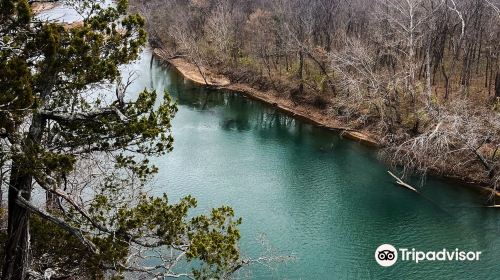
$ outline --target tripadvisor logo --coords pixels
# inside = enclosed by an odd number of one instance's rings
[[[399,251],[393,246],[389,244],[383,244],[378,247],[375,252],[375,259],[380,266],[387,267],[394,265],[399,257],[401,261],[411,261],[417,263],[417,264],[422,261],[479,261],[480,259],[481,251],[462,251],[457,248],[453,250],[443,249],[439,251],[419,251],[414,248],[410,249],[406,248],[399,248]]]
[[[384,266],[382,267],[387,267],[391,266],[395,264],[398,258],[398,253],[395,247],[389,244],[384,244],[379,246],[375,252],[375,259],[379,265]]]

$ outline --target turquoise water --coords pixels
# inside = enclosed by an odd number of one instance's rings
[[[342,139],[335,133],[306,124],[277,112],[273,108],[232,93],[204,89],[183,80],[177,72],[160,67],[156,61],[150,66],[151,54],[146,51],[139,62],[130,67],[140,75],[130,90],[141,90],[146,87],[162,91],[165,87],[179,104],[179,111],[173,122],[174,152],[154,161],[161,170],[152,184],[152,192],[156,194],[167,192],[173,202],[190,193],[198,198],[200,212],[224,204],[231,205],[243,219],[241,249],[243,256],[255,258],[264,255],[292,255],[296,259],[283,263],[273,263],[268,267],[256,264],[242,271],[239,276],[254,279],[500,279],[500,210],[480,208],[485,199],[476,193],[452,183],[430,178],[420,187],[421,195],[396,186],[386,172],[388,168],[378,160],[375,151],[348,140]],[[394,266],[386,268],[379,266],[374,259],[375,248],[387,242],[397,247],[415,248],[422,251],[458,248],[462,250],[483,251],[479,262],[397,262]]]

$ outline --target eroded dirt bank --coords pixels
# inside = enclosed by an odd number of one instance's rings
[[[159,49],[154,49],[153,52],[156,57],[167,62],[173,66],[187,79],[198,84],[237,92],[251,98],[268,104],[294,117],[324,128],[341,132],[342,136],[362,143],[368,146],[376,147],[380,146],[379,137],[368,131],[357,130],[350,128],[346,125],[322,112],[322,110],[315,108],[311,106],[294,104],[290,99],[277,92],[272,90],[266,91],[260,91],[248,85],[239,83],[231,83],[227,77],[214,73],[208,69],[198,67],[184,58],[180,57],[170,58],[167,53]],[[203,71],[203,75],[199,72]]]

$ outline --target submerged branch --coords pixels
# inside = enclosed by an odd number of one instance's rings
[[[397,184],[408,189],[413,191],[417,193],[418,193],[417,189],[408,184],[403,181],[398,177],[391,172],[389,171],[387,171],[389,175],[390,175],[396,180],[396,184]]]

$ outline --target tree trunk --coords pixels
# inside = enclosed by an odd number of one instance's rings
[[[304,88],[303,78],[303,74],[304,60],[303,52],[301,49],[299,52],[299,78],[300,82],[299,87],[299,93],[302,97],[303,94]]]
[[[26,273],[29,263],[29,211],[17,203],[18,195],[22,196],[26,200],[30,202],[32,181],[33,177],[30,172],[32,166],[28,166],[27,162],[33,163],[36,158],[36,151],[41,139],[46,120],[38,114],[33,114],[32,121],[27,137],[21,144],[24,149],[24,158],[22,154],[12,160],[12,165],[8,195],[8,235],[4,250],[5,256],[2,274],[2,280],[22,280],[27,279]],[[26,158],[27,154],[31,158]]]
[[[427,45],[426,52],[426,73],[427,101],[427,107],[430,108],[432,103],[432,91],[431,72],[431,68],[430,49],[430,41]]]
[[[449,94],[449,77],[446,72],[445,67],[443,62],[441,65],[441,67],[442,73],[444,77],[445,81],[445,92],[444,99],[447,100],[448,100]]]
[[[5,163],[4,162],[0,162],[0,208],[1,206],[3,210],[3,191],[2,187],[3,185],[2,183],[4,179],[4,173],[2,167],[3,167]]]
[[[2,277],[3,280],[21,280],[26,279],[26,272],[28,264],[29,252],[29,211],[17,204],[17,198],[20,192],[22,197],[29,201],[31,194],[31,185],[32,177],[23,173],[21,164],[14,162],[12,167],[10,185],[8,193],[8,238],[5,247],[5,256]]]
[[[495,81],[495,97],[500,98],[500,71],[497,71]]]
[[[49,191],[46,191],[46,209],[48,212],[52,212],[58,209],[59,208],[57,198],[57,196]]]

